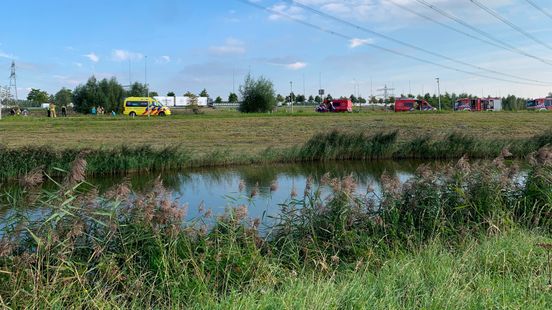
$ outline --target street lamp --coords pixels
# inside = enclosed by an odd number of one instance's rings
[[[440,88],[440,78],[436,78],[437,83],[438,87],[438,97],[439,107],[439,111],[441,111],[441,103]]]

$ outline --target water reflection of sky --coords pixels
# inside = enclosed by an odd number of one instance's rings
[[[206,210],[211,210],[214,215],[223,215],[226,209],[247,204],[250,218],[264,218],[278,215],[280,204],[290,201],[292,192],[297,193],[298,200],[302,198],[308,178],[312,178],[313,188],[318,188],[321,179],[327,172],[333,177],[341,178],[351,174],[357,183],[357,191],[364,195],[370,185],[376,193],[380,191],[380,179],[384,171],[397,176],[403,182],[409,179],[413,174],[420,162],[397,162],[385,161],[383,162],[340,162],[314,163],[286,165],[281,164],[241,166],[237,167],[194,170],[177,173],[163,173],[159,175],[167,188],[181,205],[188,205],[187,218],[192,219],[199,215],[200,206]],[[135,175],[130,178],[133,189],[139,192],[148,190],[158,174],[146,176],[142,175]],[[103,179],[97,183],[102,188],[106,188],[121,181],[116,178],[109,180]],[[329,194],[329,187],[321,187],[322,193]],[[257,189],[257,194],[251,199],[251,192]],[[276,189],[272,191],[270,186],[277,183]],[[245,185],[240,193],[240,181]]]
[[[412,176],[415,170],[422,162],[405,161],[401,162],[386,161],[376,162],[358,162],[354,161],[338,162],[334,161],[321,163],[285,164],[253,165],[226,168],[194,169],[178,172],[168,172],[149,174],[134,174],[126,176],[107,176],[90,178],[88,181],[99,188],[100,192],[106,191],[111,187],[129,179],[133,190],[139,193],[150,190],[157,177],[161,178],[165,187],[182,206],[188,205],[187,219],[198,218],[200,206],[205,210],[211,210],[214,215],[222,215],[227,208],[236,207],[240,205],[247,205],[250,218],[265,218],[278,215],[279,205],[290,200],[292,191],[296,192],[298,200],[302,198],[308,178],[312,177],[312,187],[317,189],[324,174],[330,173],[331,177],[341,178],[351,174],[358,184],[357,191],[364,195],[369,185],[377,194],[380,190],[380,178],[385,171],[398,177],[403,183]],[[8,211],[4,206],[4,210],[0,209],[0,219],[8,215]],[[250,199],[250,195],[254,188],[258,188],[257,195]],[[321,187],[322,193],[329,193],[329,187]],[[239,191],[241,181],[245,184],[243,191]],[[275,181],[277,188],[271,192],[271,186]],[[50,183],[46,188],[54,186]]]

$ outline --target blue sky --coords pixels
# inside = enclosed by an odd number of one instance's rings
[[[181,94],[190,91],[197,93],[205,87],[212,96],[227,97],[229,92],[238,88],[247,72],[272,79],[278,93],[289,93],[291,80],[296,93],[316,94],[321,80],[323,89],[335,96],[351,95],[358,84],[358,92],[365,97],[374,94],[385,85],[395,88],[395,94],[408,93],[436,92],[435,76],[441,79],[441,91],[503,96],[510,93],[528,97],[542,97],[552,90],[552,82],[546,86],[526,85],[482,78],[420,62],[372,48],[369,43],[466,71],[476,70],[402,46],[340,23],[313,14],[289,1],[251,0],[258,4],[344,35],[354,41],[320,31],[234,0],[157,0],[117,1],[19,0],[2,3],[4,28],[0,34],[0,84],[7,85],[11,60],[16,60],[20,98],[31,88],[40,88],[52,93],[63,87],[73,88],[94,74],[99,78],[115,76],[122,84],[128,84],[129,80],[144,82],[146,58],[148,81],[152,89],[162,94],[171,91]],[[392,4],[390,0],[300,0],[301,3],[389,36],[470,64],[522,77],[551,82],[552,65],[471,39],[416,16]],[[547,59],[552,58],[548,49],[506,26],[467,0],[426,0],[527,53]],[[552,45],[552,19],[536,10],[524,0],[479,0],[538,39]],[[413,0],[391,0],[411,9],[467,32],[471,32]],[[552,2],[547,0],[532,1],[552,13]]]

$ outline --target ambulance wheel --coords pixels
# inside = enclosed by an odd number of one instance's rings
[[[165,115],[165,112],[160,112],[158,115],[162,117],[166,116]]]
[[[136,115],[136,113],[134,112],[130,112],[129,115],[131,117],[135,117]]]

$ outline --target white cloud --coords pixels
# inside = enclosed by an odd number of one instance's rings
[[[74,65],[77,67],[82,68],[83,66],[83,64],[79,62],[75,62]]]
[[[99,62],[100,58],[99,57],[96,53],[92,52],[90,53],[82,56],[89,58],[88,59],[91,61],[95,63]]]
[[[0,50],[0,58],[5,58],[12,59],[16,58],[15,56],[4,52]]]
[[[143,54],[129,51],[120,49],[116,49],[112,51],[112,59],[115,61],[140,60],[143,59],[144,55]]]
[[[246,49],[245,45],[242,41],[232,38],[228,38],[223,45],[217,46],[211,46],[209,49],[210,52],[214,54],[220,55],[235,54],[244,54],[246,53]]]
[[[307,65],[307,63],[303,62],[293,62],[295,63],[286,64],[285,67],[291,70],[299,70],[305,68]]]
[[[167,64],[171,62],[171,58],[172,57],[164,55],[166,56],[162,56],[156,59],[156,63],[161,64]]]
[[[292,5],[288,5],[281,3],[273,5],[270,9],[272,12],[273,10],[273,14],[269,15],[269,20],[274,21],[280,20],[286,18],[283,16],[288,16],[294,19],[302,19],[306,18],[302,15],[303,11],[302,9],[296,6]]]
[[[365,39],[355,38],[351,40],[350,41],[349,47],[352,48],[356,48],[365,45],[373,43],[373,40],[371,39]]]

